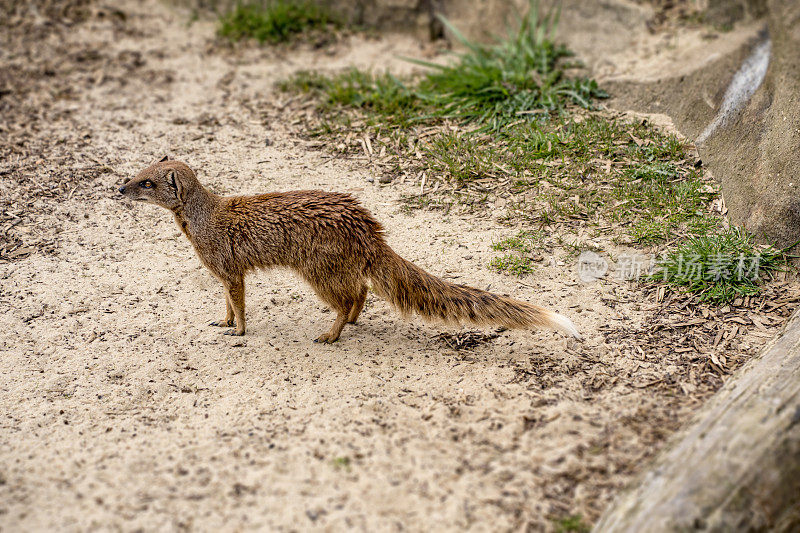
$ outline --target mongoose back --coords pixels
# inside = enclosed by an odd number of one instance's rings
[[[432,275],[396,254],[385,241],[381,224],[352,197],[346,194],[315,190],[272,193],[250,196],[221,197],[204,188],[186,164],[166,158],[125,181],[119,192],[129,199],[151,203],[172,210],[177,224],[190,241],[201,261],[224,286],[227,316],[211,325],[236,328],[224,332],[231,335],[243,335],[246,329],[244,275],[258,268],[287,267],[299,273],[337,314],[331,329],[317,338],[316,342],[331,343],[338,340],[345,324],[355,322],[364,306],[368,284],[405,316],[416,313],[424,318],[456,323],[465,322],[514,328],[548,327],[560,330],[580,340],[580,335],[568,318],[538,306],[471,287],[450,283]]]

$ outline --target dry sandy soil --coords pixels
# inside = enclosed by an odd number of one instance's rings
[[[523,281],[489,271],[490,244],[515,232],[490,218],[399,209],[403,185],[382,186],[359,161],[328,158],[295,135],[272,84],[298,68],[331,68],[348,65],[409,67],[395,57],[424,53],[412,40],[350,38],[318,51],[307,48],[225,50],[214,44],[214,26],[152,1],[123,1],[114,9],[89,6],[86,20],[69,24],[36,19],[25,30],[8,35],[3,56],[3,151],[0,165],[1,245],[0,281],[0,530],[234,530],[251,529],[476,530],[555,529],[562,518],[578,514],[588,524],[740,361],[716,362],[693,351],[666,354],[659,345],[689,339],[685,325],[652,333],[650,344],[629,339],[670,314],[636,287],[609,279],[581,284],[573,264],[543,266]],[[329,346],[310,342],[334,319],[308,288],[286,271],[262,272],[248,279],[248,336],[231,339],[207,324],[224,312],[222,289],[202,267],[166,210],[123,202],[114,194],[119,182],[165,154],[190,163],[204,183],[219,193],[250,193],[301,188],[347,191],[358,197],[388,228],[388,241],[402,255],[440,276],[549,306],[571,317],[588,339],[582,345],[550,332],[492,332],[404,322],[372,294],[359,324],[347,327],[340,342]],[[786,304],[765,318],[761,317],[717,338],[753,350],[779,327],[790,306]]]

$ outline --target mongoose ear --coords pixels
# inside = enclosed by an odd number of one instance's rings
[[[167,155],[166,155],[161,159],[158,161],[161,162],[167,161],[169,160],[169,156]]]
[[[179,177],[176,170],[171,170],[166,174],[166,179],[169,186],[173,189],[176,199],[181,203],[183,203],[183,188]]]

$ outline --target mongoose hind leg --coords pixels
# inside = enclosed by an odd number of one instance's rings
[[[349,313],[347,320],[348,323],[355,324],[360,314],[363,309],[365,303],[367,292],[367,286],[362,286],[356,299]]]
[[[226,301],[226,317],[222,320],[210,322],[210,326],[225,327],[231,327],[235,326],[234,316],[234,312],[229,298],[226,291],[225,299]]]
[[[351,280],[343,279],[343,276],[335,279],[329,279],[324,283],[312,283],[312,286],[319,297],[336,311],[337,315],[336,319],[328,332],[318,337],[314,342],[325,343],[332,343],[339,339],[342,330],[348,321],[348,319],[360,294],[359,289],[353,288],[358,286]]]
[[[240,276],[232,280],[223,282],[226,292],[226,296],[232,308],[235,318],[236,328],[231,330],[226,330],[224,334],[229,335],[240,336],[244,335],[246,329],[244,312],[245,310],[244,287],[243,277]]]

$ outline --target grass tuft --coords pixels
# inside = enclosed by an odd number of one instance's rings
[[[390,73],[379,74],[353,68],[332,76],[325,76],[317,72],[301,71],[278,85],[279,89],[288,92],[297,92],[306,93],[320,100],[319,110],[326,113],[333,113],[339,108],[348,108],[372,115],[382,120],[388,119],[395,125],[407,125],[411,118],[419,114],[419,100],[401,80]]]
[[[490,262],[489,267],[499,272],[506,272],[520,277],[535,271],[535,260],[531,254],[542,249],[545,235],[543,231],[522,230],[513,236],[492,244],[492,249],[497,251],[512,252],[503,256],[494,258]]]
[[[265,5],[253,4],[239,4],[234,10],[220,18],[218,34],[232,41],[254,39],[261,43],[278,43],[287,42],[298,35],[311,31],[328,29],[329,25],[340,26],[340,21],[329,10],[309,0],[272,0]]]
[[[657,272],[650,277],[651,280],[664,282],[673,287],[680,288],[699,296],[701,301],[719,304],[730,302],[738,297],[759,294],[762,281],[785,267],[788,257],[784,250],[756,245],[748,233],[737,228],[731,228],[720,233],[694,238],[672,250],[659,264]]]
[[[345,109],[359,109],[378,114],[381,118],[395,117],[395,125],[406,126],[411,115],[419,122],[448,118],[464,124],[475,124],[479,131],[497,131],[513,122],[549,121],[550,112],[564,110],[569,104],[590,108],[594,99],[608,96],[593,80],[583,77],[569,77],[566,72],[573,65],[563,60],[572,55],[565,47],[554,43],[553,35],[558,18],[553,10],[541,16],[538,2],[531,0],[528,12],[517,31],[491,47],[470,41],[445,19],[441,19],[467,51],[457,54],[456,62],[446,65],[412,59],[408,60],[424,66],[429,70],[419,78],[403,82],[389,74],[377,75],[355,69],[327,78],[318,74],[300,73],[280,86],[285,90],[298,90],[315,93],[328,106],[337,105]]]
[[[685,227],[695,234],[703,234],[717,222],[705,214],[707,203],[716,196],[716,192],[708,184],[704,183],[699,172],[694,169],[681,171],[673,163],[659,161],[634,164],[624,172],[619,186],[613,191],[617,202],[613,218],[620,221],[632,218],[631,214],[638,215],[629,232],[635,241],[644,244],[652,244],[668,240],[676,228],[691,223]]]
[[[592,528],[584,521],[582,515],[572,515],[555,521],[555,531],[558,533],[588,533]]]
[[[422,147],[422,153],[426,160],[428,169],[436,174],[460,183],[497,175],[499,162],[502,155],[498,149],[483,142],[475,136],[460,135],[452,132],[445,132],[434,137],[431,141]]]
[[[344,469],[349,471],[351,464],[351,459],[345,455],[340,457],[336,457],[331,460],[332,465],[337,469]]]
[[[594,80],[582,77],[571,78],[566,75],[565,69],[576,65],[565,64],[564,59],[573,55],[567,48],[553,41],[559,13],[554,8],[542,14],[537,1],[532,0],[518,30],[492,46],[470,41],[455,27],[444,18],[439,17],[451,33],[467,50],[456,55],[458,61],[445,65],[416,60],[412,61],[430,69],[418,88],[418,95],[433,108],[435,115],[481,125],[482,130],[497,130],[510,123],[524,119],[531,120],[548,115],[538,112],[562,110],[569,103],[589,108],[593,99],[607,97]]]
[[[520,277],[533,272],[535,268],[533,260],[527,257],[512,254],[508,254],[501,257],[497,257],[492,259],[489,264],[490,268],[498,272],[509,273]]]
[[[498,251],[507,251],[511,250],[523,253],[531,253],[537,250],[541,249],[544,236],[544,231],[521,230],[514,236],[492,244],[492,249]]]

